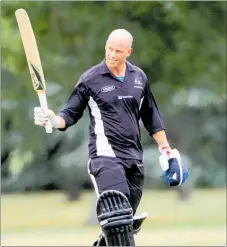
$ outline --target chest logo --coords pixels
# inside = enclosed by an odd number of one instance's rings
[[[143,80],[140,78],[135,78],[134,83],[136,85],[143,86],[143,83],[141,81]]]
[[[113,85],[109,85],[107,86],[103,86],[105,87],[101,88],[101,92],[109,92],[114,90],[115,88],[115,86]]]

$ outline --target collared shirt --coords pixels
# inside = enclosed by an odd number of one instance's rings
[[[80,78],[70,97],[67,101],[63,109],[58,115],[62,116],[66,123],[66,128],[58,130],[65,131],[69,126],[73,125],[82,117],[84,109],[88,106],[90,117],[90,123],[89,154],[90,158],[101,156],[117,157],[127,159],[143,160],[143,150],[141,144],[141,139],[139,122],[141,118],[144,125],[151,136],[155,133],[164,129],[164,124],[153,95],[150,90],[146,75],[140,68],[126,61],[126,71],[123,83],[111,73],[106,64],[105,59],[102,62],[86,71]]]

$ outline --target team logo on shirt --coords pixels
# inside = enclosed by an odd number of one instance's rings
[[[143,88],[143,83],[141,82],[142,80],[142,78],[135,78],[134,83],[134,88],[144,89]]]
[[[135,78],[134,82],[136,86],[137,85],[143,86],[143,83],[141,81],[143,80],[140,78]]]
[[[115,88],[115,86],[113,85],[109,85],[107,86],[103,86],[105,87],[101,88],[101,92],[109,92],[114,90]]]

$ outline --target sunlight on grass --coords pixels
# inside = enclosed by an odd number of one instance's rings
[[[50,193],[5,195],[2,196],[1,218],[2,234],[2,245],[6,246],[21,245],[25,246],[32,245],[56,245],[60,246],[67,245],[91,245],[99,232],[99,226],[89,226],[85,224],[87,216],[91,209],[93,194],[88,192],[83,194],[80,201],[68,202],[64,194],[57,192]],[[143,229],[136,237],[137,244],[140,245],[170,245],[221,245],[225,244],[226,238],[226,199],[225,190],[196,190],[188,201],[179,201],[176,194],[173,190],[163,191],[145,191],[137,213],[141,213],[145,211],[149,213],[148,219],[144,222]]]

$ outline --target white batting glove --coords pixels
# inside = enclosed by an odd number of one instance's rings
[[[180,164],[181,162],[181,158],[178,150],[177,149],[173,149],[169,154],[168,156],[166,153],[162,153],[159,157],[159,162],[163,171],[165,172],[166,171],[169,169],[169,160],[173,158],[176,158]]]
[[[58,128],[59,124],[59,120],[58,118],[52,110],[48,109],[49,110],[44,112],[41,107],[35,107],[34,110],[34,124],[36,125],[45,127],[50,120],[52,127],[57,128]]]
[[[160,147],[159,145],[159,150],[161,153],[159,160],[162,170],[163,168],[164,173],[161,177],[165,177],[166,181],[169,186],[179,186],[185,182],[189,176],[189,172],[186,166],[181,161],[180,152],[176,149],[172,149],[167,145],[161,145]]]
[[[181,160],[181,158],[178,150],[176,149],[172,149],[167,145],[160,145],[159,148],[159,150],[161,154],[159,158],[159,162],[163,171],[165,172],[166,171],[169,169],[169,159],[174,158],[176,158],[180,164]]]

